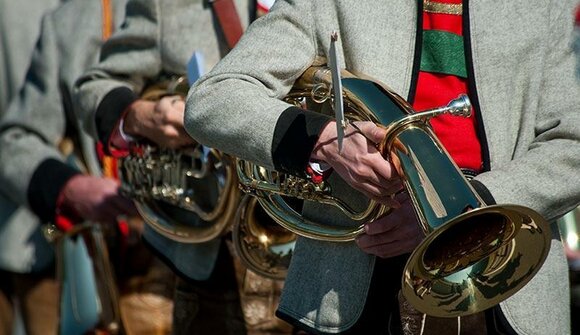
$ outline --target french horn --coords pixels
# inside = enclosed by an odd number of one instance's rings
[[[234,218],[240,198],[234,160],[226,154],[198,143],[179,149],[162,148],[146,141],[139,141],[131,148],[129,156],[122,159],[119,165],[119,174],[122,192],[134,200],[137,210],[147,224],[160,234],[175,241],[187,243],[201,243],[214,239],[227,231]],[[161,81],[146,88],[140,97],[145,100],[156,101],[167,95],[175,95],[186,96],[189,87],[184,76]]]
[[[409,195],[425,238],[408,259],[402,278],[402,294],[420,312],[439,317],[454,317],[473,314],[491,307],[508,298],[524,286],[538,271],[548,254],[551,234],[547,221],[533,210],[522,206],[506,204],[488,206],[475,191],[438,140],[429,124],[429,119],[445,113],[467,117],[472,109],[467,96],[461,96],[443,107],[420,112],[415,111],[409,103],[385,85],[371,78],[341,70],[345,117],[352,122],[358,120],[371,121],[386,129],[386,138],[377,146],[384,158],[394,165]],[[355,211],[333,194],[332,186],[324,182],[316,184],[310,180],[273,171],[248,161],[238,160],[237,170],[242,189],[256,198],[258,202],[273,219],[285,228],[301,236],[318,240],[340,242],[351,241],[363,231],[363,224],[387,213],[391,210],[370,200],[365,210]],[[284,100],[303,108],[309,108],[313,105],[320,110],[333,114],[329,102],[336,98],[331,91],[332,81],[331,70],[325,66],[317,66],[307,69]],[[303,216],[285,201],[288,197],[334,205],[360,225],[350,228],[322,225]]]

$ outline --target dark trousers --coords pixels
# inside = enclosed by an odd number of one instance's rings
[[[57,333],[58,313],[58,286],[54,276],[54,272],[51,270],[46,272],[30,274],[18,274],[4,271],[0,271],[0,335],[11,335],[13,330],[15,305],[17,300],[27,335],[49,335]]]
[[[408,255],[405,255],[387,259],[377,258],[366,303],[361,316],[357,321],[354,326],[344,333],[349,335],[364,334],[374,334],[378,335],[387,334],[401,334],[401,328],[399,310],[398,293],[401,288],[401,281],[400,276],[392,274],[402,273],[407,259]]]
[[[246,330],[232,258],[224,241],[222,242],[216,265],[209,279],[204,281],[195,281],[190,279],[178,278],[175,291],[174,300],[173,327],[175,335],[204,335],[208,334],[217,335],[246,335]]]

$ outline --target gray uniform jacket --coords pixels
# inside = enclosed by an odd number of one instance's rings
[[[578,80],[580,81],[580,22],[578,22],[574,30],[574,37],[573,48],[576,55],[576,75]],[[580,5],[578,10],[580,13]]]
[[[17,1],[2,0],[0,3],[0,84],[0,116],[4,114],[6,108],[11,98],[16,95],[23,82],[33,49],[39,33],[41,20],[43,15],[56,7],[61,2],[58,0],[48,0],[39,2],[35,0]]]
[[[49,0],[40,2],[32,0],[33,1],[0,1],[0,117],[5,114],[9,102],[17,93],[23,82],[38,35],[43,14],[54,8],[59,4],[59,0]],[[50,249],[44,248],[29,248],[17,255],[10,253],[16,243],[20,245],[34,234],[38,225],[38,218],[24,206],[19,206],[8,198],[0,184],[0,268],[15,272],[26,272],[40,270],[50,263],[52,259]],[[32,240],[41,240],[35,236]],[[40,246],[36,242],[30,245]]]
[[[338,30],[340,37],[338,47],[342,67],[371,76],[388,85],[403,97],[410,97],[417,39],[418,2],[408,0],[386,1],[278,0],[269,14],[253,23],[236,48],[190,90],[185,115],[186,129],[194,139],[204,144],[271,168],[284,168],[289,162],[279,151],[288,138],[295,139],[298,146],[309,143],[311,149],[316,139],[303,140],[312,134],[309,121],[318,122],[306,112],[300,115],[279,99],[285,95],[302,72],[308,68],[317,56],[326,56],[332,30]],[[475,178],[489,190],[498,203],[520,204],[536,210],[549,220],[553,220],[576,206],[580,200],[578,169],[580,165],[580,101],[579,86],[574,77],[574,60],[571,48],[574,1],[510,1],[506,2],[465,1],[469,26],[464,30],[467,37],[468,73],[474,83],[471,100],[481,115],[485,137],[482,142],[489,152],[484,159],[488,170]],[[364,253],[353,243],[330,243],[298,239],[278,311],[319,331],[333,333],[347,329],[355,323],[364,306],[375,258]],[[570,332],[569,295],[566,260],[555,227],[550,252],[546,262],[529,284],[500,306],[512,327],[520,334],[564,334]],[[305,208],[305,214],[328,224],[343,224],[345,219],[326,208]],[[287,155],[305,159],[291,149]]]
[[[0,185],[13,202],[29,208],[44,222],[54,219],[57,194],[66,181],[80,171],[67,163],[56,147],[67,133],[77,138],[86,163],[93,173],[100,173],[96,162],[94,140],[81,130],[77,112],[73,108],[71,94],[75,80],[91,65],[97,62],[103,34],[102,1],[71,0],[43,18],[39,41],[34,52],[25,83],[20,92],[12,101],[0,125]],[[20,271],[50,262],[51,251],[46,246],[46,242],[40,232],[38,219],[31,218],[10,225],[6,222],[1,223],[0,246],[8,248],[0,253],[0,260],[9,270]],[[125,0],[114,0],[113,4],[114,22],[121,23],[124,17]]]
[[[77,83],[75,96],[87,129],[97,138],[106,143],[111,132],[125,109],[135,100],[146,85],[153,83],[163,75],[186,75],[186,66],[194,52],[201,52],[205,61],[205,70],[211,69],[229,50],[216,19],[207,3],[201,0],[136,0],[128,2],[126,20],[121,29],[103,46],[101,62],[83,75]],[[144,237],[175,269],[188,277],[199,280],[207,279],[213,269],[219,248],[219,239],[199,244],[184,244],[171,241],[146,227]],[[243,27],[247,26],[255,9],[251,0],[236,0],[235,5]]]

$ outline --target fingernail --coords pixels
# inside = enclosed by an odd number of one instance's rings
[[[363,229],[365,233],[368,233],[369,229],[368,227],[368,223],[363,225]]]

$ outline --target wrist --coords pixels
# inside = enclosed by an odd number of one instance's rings
[[[65,184],[74,176],[80,174],[78,170],[57,159],[49,158],[40,163],[30,179],[27,191],[27,198],[29,207],[42,221],[47,222],[54,220],[56,205],[56,201]]]
[[[143,101],[139,99],[135,101],[128,107],[127,111],[124,116],[121,120],[120,128],[121,134],[127,136],[135,138],[135,137],[142,136],[143,129],[141,120],[144,109],[142,108],[143,104],[142,103]]]
[[[314,146],[310,157],[310,161],[318,161],[327,162],[328,150],[328,145],[336,139],[336,121],[329,121],[323,126],[321,130],[317,141]]]
[[[119,134],[123,141],[128,142],[133,142],[137,141],[137,138],[135,136],[131,135],[125,131],[125,117],[124,117],[120,120],[119,127]]]
[[[108,143],[110,143],[112,134],[117,131],[116,127],[118,126],[119,120],[123,114],[134,101],[138,99],[138,97],[129,87],[117,87],[108,92],[99,104],[94,117],[98,139],[102,143],[104,144],[104,150],[105,154],[110,155]]]
[[[117,123],[116,127],[111,134],[109,138],[109,142],[107,143],[108,155],[118,158],[124,157],[129,154],[131,143],[137,141],[137,137],[133,135],[136,124],[134,116],[135,110],[130,106],[134,105],[132,104],[125,109]]]
[[[64,217],[74,223],[80,220],[81,216],[76,209],[73,203],[76,196],[74,190],[77,183],[85,176],[82,174],[78,174],[71,177],[63,186],[57,198],[56,205],[55,213],[58,221],[58,217]]]

